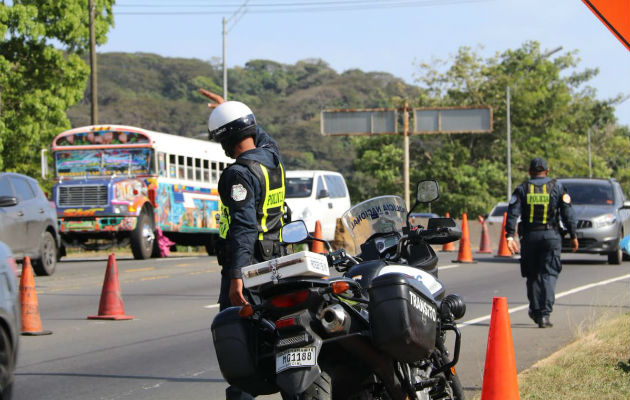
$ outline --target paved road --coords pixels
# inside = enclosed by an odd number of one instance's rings
[[[211,341],[209,326],[217,311],[219,267],[213,257],[174,257],[165,259],[140,261],[120,256],[117,261],[121,289],[126,314],[136,316],[132,321],[93,321],[85,318],[97,312],[107,259],[103,257],[63,260],[53,277],[35,277],[43,328],[54,331],[51,336],[21,337],[14,399],[82,399],[152,399],[221,399],[226,385],[219,371]],[[558,296],[551,329],[539,329],[528,319],[524,282],[520,275],[517,260],[475,255],[476,264],[459,264],[451,262],[457,254],[440,252],[440,275],[450,292],[459,293],[465,298],[468,310],[462,321],[463,347],[458,370],[468,394],[479,393],[482,381],[491,301],[493,296],[505,296],[508,300],[518,371],[523,370],[570,342],[576,332],[589,327],[595,319],[604,313],[630,309],[630,262],[615,267],[607,265],[602,257],[585,255],[564,255],[564,270],[558,282]],[[268,400],[280,396],[266,396]]]

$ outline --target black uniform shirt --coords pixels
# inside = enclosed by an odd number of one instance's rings
[[[556,181],[550,194],[550,207],[555,207],[556,220],[559,216],[572,239],[576,237],[577,222],[574,210],[572,208],[569,195],[564,187],[561,183]],[[547,177],[537,177],[531,179],[527,182],[518,186],[514,191],[511,197],[508,207],[506,224],[505,228],[506,236],[513,236],[516,230],[516,223],[519,216],[523,215],[526,206],[527,192],[527,187],[530,183],[536,185],[540,185],[547,184],[551,179]],[[551,224],[556,224],[555,228],[557,229],[558,220],[548,222]],[[524,229],[526,229],[527,223],[524,223]]]
[[[223,171],[219,181],[218,187],[221,200],[229,209],[230,219],[229,229],[226,241],[226,249],[231,265],[222,267],[229,269],[230,278],[242,278],[241,268],[255,262],[254,255],[255,243],[258,238],[256,209],[261,197],[262,189],[257,177],[244,165],[236,163]],[[258,127],[255,142],[257,147],[240,154],[239,158],[257,161],[270,168],[276,168],[280,159],[276,142],[262,129]]]

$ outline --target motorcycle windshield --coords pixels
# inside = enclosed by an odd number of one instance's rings
[[[404,200],[401,197],[388,195],[376,197],[362,202],[354,206],[345,212],[342,216],[342,222],[345,228],[350,234],[352,238],[357,252],[360,252],[360,245],[364,243],[369,238],[376,233],[384,233],[397,232],[401,233],[406,224],[406,220],[407,212]]]

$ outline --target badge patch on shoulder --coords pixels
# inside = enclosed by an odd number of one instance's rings
[[[569,204],[571,203],[571,199],[569,194],[568,193],[564,193],[566,194],[563,194],[562,198],[563,202]]]
[[[247,190],[243,185],[239,183],[232,186],[231,191],[231,197],[234,201],[239,202],[244,200],[247,196]]]

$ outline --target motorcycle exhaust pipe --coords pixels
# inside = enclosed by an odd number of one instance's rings
[[[320,313],[319,318],[325,331],[330,334],[344,332],[348,332],[350,324],[350,317],[340,304],[333,304],[323,309]]]

